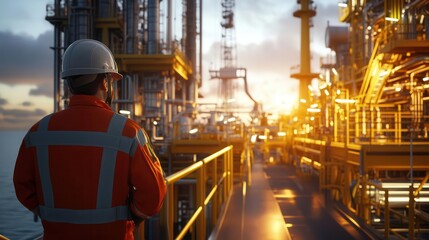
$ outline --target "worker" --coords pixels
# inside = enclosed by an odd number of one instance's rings
[[[112,111],[109,105],[113,97],[112,82],[123,78],[118,72],[116,63],[110,50],[100,42],[88,39],[74,41],[64,52],[61,77],[67,81],[71,95],[69,105],[66,109],[44,117],[29,130],[22,142],[17,158],[13,179],[17,198],[26,208],[40,216],[44,228],[43,239],[133,239],[133,231],[136,225],[159,211],[166,193],[166,188],[163,171],[146,132],[135,122]]]

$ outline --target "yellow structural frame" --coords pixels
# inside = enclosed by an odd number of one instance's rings
[[[120,72],[132,73],[143,72],[172,72],[177,74],[185,80],[188,80],[189,76],[193,72],[191,67],[191,63],[180,53],[177,51],[174,53],[169,55],[157,54],[115,54],[115,58]]]

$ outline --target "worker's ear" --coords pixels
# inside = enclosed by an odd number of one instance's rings
[[[108,83],[106,78],[104,78],[102,84],[100,86],[102,90],[107,91],[108,89]]]

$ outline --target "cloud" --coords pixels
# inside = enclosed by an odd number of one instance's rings
[[[6,117],[20,118],[35,117],[41,117],[47,114],[45,110],[38,108],[37,108],[33,110],[12,109],[8,109],[0,108],[0,114],[4,115]]]
[[[8,85],[25,84],[35,85],[52,83],[53,75],[53,52],[50,48],[53,44],[53,31],[48,31],[40,35],[36,39],[26,35],[18,35],[8,32],[0,31],[0,39],[2,39],[2,44],[0,44],[0,72],[2,73],[0,76],[0,82]]]
[[[1,98],[0,99],[0,107],[2,105],[6,105],[8,103],[7,99]]]
[[[45,110],[38,108],[32,110],[12,109],[7,109],[0,107],[0,130],[23,129],[28,129],[35,123],[47,114]]]
[[[29,106],[33,106],[33,103],[28,101],[24,101],[22,104],[22,106],[28,107]]]
[[[41,84],[30,90],[29,95],[32,96],[47,96],[52,97],[53,95],[53,84],[51,83],[47,84]]]

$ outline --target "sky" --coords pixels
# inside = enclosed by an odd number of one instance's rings
[[[54,0],[21,0],[19,1],[7,1],[0,10],[0,130],[26,130],[42,117],[53,111],[53,52],[50,48],[53,44],[53,26],[45,20],[46,4],[52,4]],[[271,0],[236,0],[235,15],[235,28],[237,48],[237,67],[243,67],[247,69],[247,79],[250,93],[258,102],[262,102],[264,111],[271,112],[288,111],[297,98],[299,82],[290,78],[290,68],[300,64],[300,19],[293,17],[293,12],[299,8],[297,1]],[[208,72],[209,68],[219,69],[220,65],[221,17],[221,0],[203,0],[203,83],[200,92],[209,101],[216,95],[219,81],[211,80]],[[316,0],[317,14],[312,19],[313,26],[310,31],[312,58],[311,62],[313,72],[317,72],[319,67],[319,59],[333,53],[324,44],[326,25],[346,26],[338,21],[338,13],[337,0]],[[244,88],[236,94],[238,99],[244,107],[253,105],[250,99],[244,96]],[[182,0],[173,0],[174,4],[181,4]],[[179,18],[181,13],[175,13]]]

